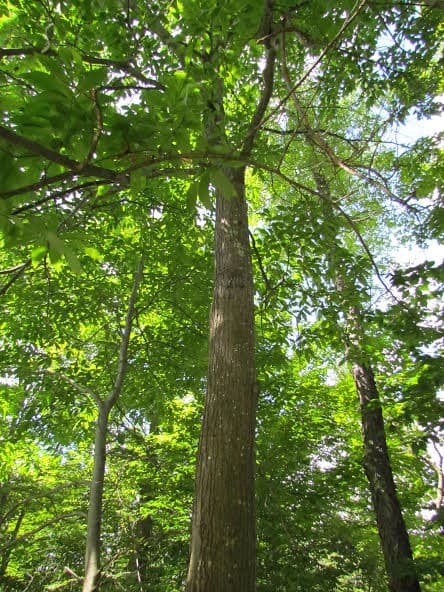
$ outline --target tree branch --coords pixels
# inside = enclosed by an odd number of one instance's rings
[[[91,92],[91,96],[93,103],[96,122],[95,128],[94,130],[90,148],[87,156],[86,156],[84,164],[90,163],[90,162],[94,155],[98,145],[101,135],[103,131],[103,117],[100,104],[98,100],[97,92],[94,88]]]
[[[55,524],[59,523],[68,518],[72,518],[76,517],[83,516],[83,513],[76,511],[67,512],[48,520],[41,524],[37,527],[32,530],[22,534],[14,540],[2,546],[7,549],[28,539],[44,529]]]
[[[17,270],[8,281],[7,283],[0,288],[0,296],[3,296],[14,283],[23,275],[25,271],[31,264],[33,262],[30,258],[21,265],[17,266]]]
[[[274,42],[266,37],[272,33],[273,17],[272,10],[273,0],[265,0],[264,5],[264,15],[261,32],[265,41],[264,43],[267,48],[267,52],[266,65],[263,74],[264,85],[262,91],[261,97],[257,105],[246,135],[241,152],[242,156],[247,156],[251,153],[254,143],[255,137],[259,129],[272,95],[274,83],[274,74],[276,58],[276,50]]]
[[[144,262],[143,254],[140,258],[137,269],[134,276],[133,284],[128,304],[124,328],[120,347],[117,370],[116,377],[110,395],[105,401],[107,405],[110,409],[120,395],[127,366],[128,352],[129,343],[134,315],[135,306],[138,294],[139,287],[143,278]]]
[[[59,378],[74,388],[81,394],[89,398],[91,397],[96,403],[99,406],[101,406],[103,402],[97,393],[91,389],[79,383],[73,379],[62,372],[61,372],[47,368],[46,367],[45,372],[58,378]]]
[[[255,254],[258,264],[267,292],[271,290],[271,285],[262,262],[262,258],[257,248],[256,242],[254,236],[249,229],[249,233],[252,249]]]
[[[365,241],[365,240],[360,232],[358,227],[352,218],[340,207],[338,203],[334,202],[330,202],[334,208],[336,208],[347,221],[350,226],[358,239],[370,262],[370,263],[374,270],[377,277],[381,284],[384,288],[392,297],[395,301],[402,304],[402,303],[396,296],[392,291],[383,278],[375,261],[372,254]]]
[[[98,57],[82,53],[82,60],[87,63],[95,65],[105,65],[127,73],[128,74],[146,84],[151,88],[161,90],[165,90],[166,87],[155,80],[147,77],[133,66],[131,64],[129,60],[121,60],[121,61]],[[47,55],[53,57],[57,57],[57,52],[52,49],[47,49],[44,47],[24,47],[22,48],[0,48],[0,59],[7,57],[15,57],[39,54]]]
[[[287,66],[285,46],[285,39],[284,37],[282,52],[282,72],[284,81],[290,90],[290,94],[298,114],[305,128],[305,134],[307,138],[311,143],[319,148],[326,155],[333,165],[343,170],[349,174],[362,180],[380,190],[392,200],[416,212],[414,208],[397,196],[387,187],[385,183],[377,180],[363,173],[353,166],[347,163],[339,157],[318,131],[314,129],[311,125],[306,112],[293,89]]]
[[[88,176],[98,176],[110,180],[114,180],[118,173],[115,171],[87,163],[81,163],[42,145],[30,139],[20,135],[4,126],[0,126],[0,138],[5,140],[10,144],[24,148],[35,154],[43,157],[50,161],[69,168],[72,172]]]
[[[6,199],[20,195],[30,192],[37,191],[55,183],[65,181],[71,179],[76,173],[71,171],[48,177],[43,177],[40,181],[11,190],[4,192],[0,192],[0,199]]]
[[[298,88],[299,88],[322,61],[326,55],[334,46],[348,27],[354,21],[367,2],[367,0],[358,0],[347,19],[344,22],[334,37],[330,40],[321,53],[295,85],[290,88],[287,94],[279,103],[268,116],[267,120],[271,118],[276,113],[278,113],[281,108]]]

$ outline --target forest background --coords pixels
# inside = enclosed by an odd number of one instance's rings
[[[442,39],[444,6],[441,1],[331,0],[290,1],[142,0],[0,0],[0,230],[1,234],[0,475],[0,589],[6,591],[107,590],[215,592],[345,591],[440,592],[444,584],[442,297],[443,265],[429,258],[407,266],[395,258],[401,246],[416,251],[442,241],[442,137],[436,132],[407,143],[395,134],[407,121],[428,120],[440,112],[443,89]]]

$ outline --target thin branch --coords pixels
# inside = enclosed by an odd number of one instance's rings
[[[407,144],[399,143],[393,140],[384,140],[380,139],[376,140],[372,137],[366,138],[350,138],[336,132],[331,131],[325,128],[311,128],[311,131],[329,136],[349,144],[352,149],[355,150],[354,144],[387,144],[406,149],[411,148],[411,146]],[[287,136],[306,135],[308,131],[307,129],[278,129],[264,126],[262,130],[282,136]]]
[[[126,318],[120,347],[117,370],[116,377],[110,394],[105,402],[110,409],[119,396],[121,391],[127,366],[128,356],[128,350],[137,297],[139,288],[143,278],[144,259],[141,255],[136,272],[134,276],[133,284],[128,304]]]
[[[0,271],[0,275],[7,275],[11,273],[14,273],[22,269],[22,268],[24,264],[20,264],[13,267],[1,270]]]
[[[311,125],[306,112],[293,89],[287,66],[285,46],[285,39],[284,37],[282,52],[282,73],[284,81],[291,92],[290,94],[298,114],[305,127],[305,136],[328,157],[332,164],[348,173],[350,175],[360,179],[380,190],[392,200],[412,210],[416,213],[415,209],[393,193],[384,182],[375,179],[363,173],[339,157],[318,131],[314,129]],[[381,174],[377,174],[381,179]],[[369,170],[376,174],[372,169]]]
[[[0,48],[0,59],[7,57],[16,57],[29,55],[33,55],[37,53],[42,53],[43,47],[39,49],[32,47],[25,47],[21,48]]]
[[[256,242],[254,236],[249,229],[249,233],[252,249],[256,256],[258,264],[267,292],[272,289],[269,279],[266,273],[262,262],[262,258],[257,248]]]
[[[44,176],[40,181],[24,186],[20,187],[16,189],[0,193],[0,199],[6,199],[27,193],[37,191],[55,183],[65,181],[70,179],[77,174],[71,171],[48,177]]]
[[[358,227],[352,218],[340,207],[338,203],[334,202],[330,202],[341,214],[347,221],[350,226],[354,232],[367,256],[374,270],[377,277],[381,284],[384,288],[392,297],[395,301],[401,304],[402,303],[396,296],[392,291],[383,278],[380,272],[377,264],[370,250],[367,245],[365,240],[360,232]]]
[[[131,64],[129,60],[114,60],[95,56],[82,53],[81,55],[84,62],[95,65],[102,65],[111,67],[124,72],[141,81],[150,86],[143,89],[147,89],[152,88],[165,91],[166,87],[155,80],[147,77]],[[8,57],[15,57],[39,54],[45,55],[53,57],[57,57],[57,52],[52,49],[46,49],[46,47],[25,47],[23,48],[0,48],[0,59]]]
[[[444,483],[443,460],[443,455],[439,447],[435,441],[432,441],[432,445],[434,449],[437,456],[437,462],[433,465],[437,473],[438,479],[435,504],[436,512],[439,513],[443,505],[444,495]]]
[[[93,157],[95,153],[101,136],[103,131],[103,117],[100,104],[98,100],[97,92],[94,88],[91,92],[91,97],[93,102],[95,115],[96,123],[89,151],[84,163],[85,165],[89,163]]]
[[[2,517],[3,522],[11,516],[22,506],[30,506],[31,503],[37,500],[44,498],[50,498],[57,493],[64,490],[80,486],[89,485],[89,481],[83,480],[78,480],[70,482],[64,483],[54,487],[51,489],[46,491],[40,492],[33,491],[32,494],[12,506]],[[36,485],[38,486],[39,482],[37,481]]]
[[[68,518],[72,518],[76,517],[83,516],[83,513],[78,511],[74,511],[70,512],[67,512],[46,521],[30,531],[27,532],[16,538],[15,541],[9,542],[3,545],[4,550],[10,547],[20,543],[34,536],[34,535],[48,527],[61,522]]]
[[[74,388],[81,394],[85,396],[94,400],[99,407],[100,407],[103,401],[102,400],[97,393],[88,387],[84,386],[62,372],[61,372],[47,368],[45,370],[46,373],[54,376],[57,378],[59,378]]]
[[[17,270],[8,281],[7,283],[0,288],[0,296],[5,295],[9,288],[23,275],[25,271],[31,264],[33,260],[29,259],[17,267]]]
[[[92,181],[77,185],[72,186],[66,189],[55,192],[45,196],[38,200],[32,203],[25,204],[17,208],[12,211],[12,215],[18,215],[29,210],[37,208],[37,207],[46,203],[49,201],[54,201],[61,198],[78,191],[92,187],[96,187],[105,184],[103,180],[99,180],[95,181]]]
[[[272,111],[268,116],[267,120],[271,118],[276,113],[278,113],[281,108],[288,100],[295,91],[299,88],[322,61],[326,55],[335,45],[340,39],[342,35],[349,26],[355,19],[364,7],[368,0],[359,0],[348,17],[344,22],[337,33],[324,48],[318,57],[294,86],[292,86],[287,94]]]

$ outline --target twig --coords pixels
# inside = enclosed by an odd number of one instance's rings
[[[415,209],[393,193],[386,185],[384,180],[379,181],[363,173],[353,166],[347,163],[341,158],[337,156],[335,152],[318,131],[312,128],[306,113],[295,93],[292,91],[291,97],[298,113],[305,127],[305,136],[324,153],[335,166],[343,170],[352,176],[354,176],[366,182],[385,193],[391,199],[401,204],[417,213]],[[282,69],[284,81],[290,89],[291,83],[286,63],[285,43],[283,43],[283,50]],[[376,173],[381,179],[381,175],[370,169],[375,175]]]
[[[256,256],[258,264],[267,292],[272,289],[271,285],[262,263],[262,258],[257,248],[256,242],[254,236],[249,229],[249,233],[252,249]]]
[[[91,145],[87,156],[84,162],[85,165],[89,163],[93,157],[96,151],[99,140],[103,131],[103,117],[100,105],[98,99],[97,92],[94,88],[91,92],[91,97],[93,102],[96,121],[95,129],[93,135]]]
[[[0,199],[6,199],[27,193],[37,191],[55,183],[65,181],[71,179],[77,174],[70,171],[49,177],[44,176],[40,181],[24,186],[20,187],[16,189],[0,193]]]
[[[364,239],[357,226],[351,217],[340,207],[338,203],[334,202],[330,202],[341,214],[347,221],[350,226],[354,232],[367,256],[374,270],[377,277],[381,284],[387,292],[391,295],[394,300],[400,304],[405,304],[399,300],[386,283],[382,276],[370,250],[369,249]]]
[[[90,397],[100,406],[102,404],[102,400],[97,393],[88,387],[84,386],[62,372],[61,372],[47,368],[45,370],[46,373],[54,376],[61,379],[66,382],[71,386],[75,388],[78,392],[85,396]]]
[[[22,264],[18,266],[17,270],[14,274],[8,281],[5,285],[0,288],[0,296],[3,296],[8,290],[24,273],[27,268],[31,265],[32,261],[30,258]]]

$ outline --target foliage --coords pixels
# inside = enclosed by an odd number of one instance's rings
[[[264,5],[253,1],[180,0],[154,2],[85,0],[0,1],[0,244],[1,351],[0,356],[0,584],[4,590],[77,590],[81,576],[96,407],[90,393],[108,394],[113,385],[127,300],[137,259],[144,254],[145,269],[130,341],[128,367],[121,397],[111,416],[103,521],[103,590],[181,590],[186,572],[195,457],[207,366],[207,323],[213,272],[214,189],[233,190],[224,168],[248,165],[247,184],[256,294],[257,359],[260,387],[257,446],[258,590],[384,590],[386,582],[363,472],[357,403],[344,363],[344,305],[361,307],[366,330],[365,352],[377,370],[392,461],[425,591],[435,592],[443,585],[442,538],[423,512],[435,498],[437,474],[429,462],[428,445],[442,437],[442,403],[437,396],[442,388],[442,265],[426,261],[404,269],[390,261],[394,238],[423,245],[442,238],[442,155],[438,137],[423,138],[406,147],[397,144],[391,130],[412,115],[428,118],[437,111],[442,85],[440,70],[441,14],[433,2],[284,1],[271,3],[275,30],[262,32]],[[277,60],[272,99],[247,162],[241,150],[264,83],[263,47],[276,40]],[[216,145],[205,134],[203,120],[209,112],[217,124],[213,98],[222,91],[227,142]],[[354,281],[345,296],[336,290],[334,265]],[[329,184],[328,199],[321,191],[320,176]]]

